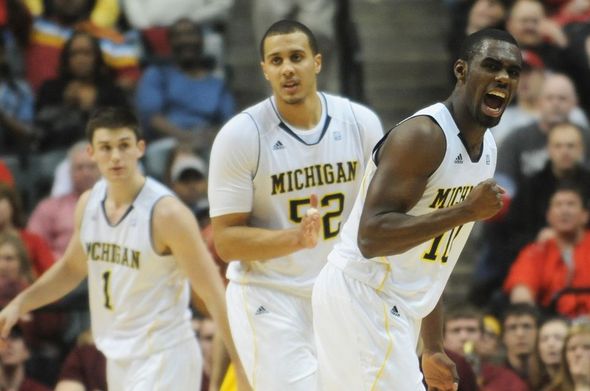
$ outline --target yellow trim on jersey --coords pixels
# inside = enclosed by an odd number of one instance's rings
[[[385,328],[388,339],[388,344],[385,356],[382,364],[372,385],[370,389],[372,391],[376,389],[379,380],[383,374],[386,365],[392,352],[393,348],[393,341],[390,334],[389,325],[388,308],[386,304],[387,303],[383,303],[384,315],[385,320],[384,321]]]
[[[241,289],[242,293],[244,308],[253,336],[254,358],[253,362],[252,375],[252,387],[254,391],[256,388],[256,380],[257,358],[258,356],[256,340],[257,340],[256,334],[253,322],[248,309],[246,298],[245,290],[245,286],[241,284]]]
[[[391,271],[391,266],[387,260],[387,258],[385,257],[379,257],[385,261],[383,262],[378,262],[381,263],[385,263],[387,268],[386,272],[378,288],[377,287],[377,291],[381,292],[386,282]]]

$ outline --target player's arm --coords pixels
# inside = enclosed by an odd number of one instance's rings
[[[421,327],[421,336],[423,344],[422,359],[422,365],[425,378],[428,385],[429,389],[442,390],[446,391],[457,390],[459,380],[455,365],[451,359],[445,354],[443,346],[443,318],[442,299],[440,299],[433,311],[422,320]]]
[[[172,252],[180,268],[187,276],[193,289],[204,301],[223,339],[231,359],[236,365],[239,374],[244,374],[230,332],[226,310],[225,293],[225,288],[216,266],[202,238],[196,221],[189,209],[175,198],[165,197],[155,205],[153,220],[153,236],[156,249]]]
[[[273,230],[248,226],[249,213],[241,213],[231,214],[215,217],[211,219],[215,244],[219,256],[227,262],[232,260],[249,261],[262,261],[287,255],[302,249],[316,247],[321,223],[319,214],[316,210],[304,215],[298,226],[290,229]],[[312,196],[312,207],[317,206],[317,197]]]
[[[254,200],[254,177],[261,175],[270,175],[259,171],[259,158],[261,146],[257,128],[249,116],[241,114],[235,117],[221,129],[214,142],[211,154],[209,172],[209,193],[210,211],[216,249],[221,258],[225,260],[258,261],[279,257],[306,248],[315,247],[320,227],[319,213],[312,216],[303,216],[301,224],[290,229],[269,229],[252,227],[250,223],[250,214]],[[317,198],[312,196],[311,206],[316,208]]]
[[[75,213],[75,230],[63,256],[37,280],[14,299],[0,312],[0,325],[1,335],[4,339],[8,335],[11,328],[22,315],[59,299],[72,290],[86,277],[87,273],[86,257],[80,239],[80,226],[89,193],[87,192],[79,198]]]
[[[388,135],[377,156],[378,166],[368,189],[359,228],[358,245],[363,255],[368,258],[398,254],[462,224],[492,216],[501,208],[501,189],[491,180],[484,181],[474,188],[467,198],[461,203],[445,209],[437,209],[431,213],[419,216],[411,216],[406,213],[417,203],[424,193],[428,179],[438,168],[444,157],[446,146],[445,136],[437,124],[427,117],[417,117],[403,123]]]

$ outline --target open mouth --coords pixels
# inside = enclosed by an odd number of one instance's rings
[[[288,90],[294,90],[299,84],[298,82],[293,80],[294,81],[290,81],[283,83],[283,88],[287,89]]]
[[[507,95],[503,92],[497,91],[491,91],[486,93],[483,99],[483,107],[484,111],[487,115],[495,117],[501,115],[504,106],[507,99]]]

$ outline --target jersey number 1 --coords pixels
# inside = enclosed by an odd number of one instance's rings
[[[111,310],[113,309],[111,303],[110,296],[109,291],[110,293],[110,281],[111,271],[106,271],[102,274],[103,280],[103,288],[105,299],[104,304],[105,308]]]

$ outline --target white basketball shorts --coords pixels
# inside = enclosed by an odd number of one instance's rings
[[[319,386],[322,391],[337,391],[348,390],[361,391],[378,390],[417,391],[424,390],[416,350],[420,329],[420,322],[406,315],[395,301],[387,298],[373,288],[344,274],[338,267],[328,263],[322,270],[315,283],[312,300],[319,369]]]
[[[311,314],[311,300],[269,288],[240,284],[230,281],[226,292],[229,321],[233,339],[250,383],[256,391],[317,391],[317,363]]]
[[[168,391],[172,390],[185,391],[192,391],[200,389],[203,363],[202,356],[197,340],[194,338],[183,342],[172,347],[146,357],[128,360],[117,360],[107,359],[107,381],[109,391]]]

